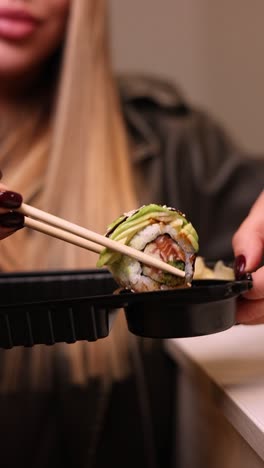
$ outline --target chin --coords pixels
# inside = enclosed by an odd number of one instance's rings
[[[49,48],[40,47],[36,40],[35,47],[27,47],[26,44],[20,46],[11,44],[5,43],[0,40],[0,82],[4,83],[6,79],[12,82],[12,86],[14,84],[13,80],[25,79],[31,81],[31,79],[43,66],[47,62],[59,53],[62,51],[60,46],[56,47],[54,51],[50,52]]]
[[[18,79],[24,77],[28,74],[30,75],[31,71],[36,67],[36,61],[32,55],[28,54],[24,51],[17,48],[16,49],[9,47],[8,50],[0,44],[0,80],[11,79]]]

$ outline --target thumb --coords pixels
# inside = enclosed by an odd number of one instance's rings
[[[233,237],[232,242],[234,253],[236,257],[244,255],[246,262],[245,271],[254,271],[261,261],[264,249],[264,190],[261,195],[253,206],[250,212]]]
[[[246,292],[246,293],[242,295],[248,299],[257,300],[264,299],[264,267],[260,267],[256,272],[252,274],[253,282],[253,288]],[[264,308],[263,310],[263,316],[264,314]]]

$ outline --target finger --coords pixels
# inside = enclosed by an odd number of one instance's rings
[[[4,184],[0,183],[0,194],[6,192],[8,189],[7,188]],[[0,214],[6,212],[6,208],[2,207],[1,206],[1,202],[0,205]],[[1,180],[2,173],[0,170],[0,178]]]
[[[13,228],[0,228],[0,240],[1,240],[5,239],[13,234],[17,231],[21,229],[22,229],[23,226],[19,226],[21,227]]]
[[[21,213],[14,211],[8,211],[8,212],[1,214],[0,215],[0,240],[2,237],[2,239],[6,237],[13,232],[23,227],[24,227],[24,215]]]
[[[264,267],[260,267],[256,272],[252,273],[253,284],[253,288],[246,292],[243,296],[244,297],[251,300],[257,300],[264,299]]]
[[[4,213],[8,210],[13,210],[19,208],[21,205],[23,200],[21,195],[15,192],[4,189],[1,190],[2,184],[0,184],[0,213]]]
[[[236,314],[236,319],[238,323],[243,324],[253,325],[260,324],[264,324],[264,300],[254,301],[250,301],[245,299],[238,301],[238,306]]]
[[[257,201],[253,206],[248,216],[244,221],[234,236],[232,242],[235,256],[245,255],[244,256],[246,260],[246,265],[245,267],[246,271],[254,271],[261,261],[264,248],[264,190]]]

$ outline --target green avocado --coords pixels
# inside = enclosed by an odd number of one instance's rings
[[[139,232],[151,224],[158,223],[171,224],[172,222],[174,229],[178,229],[178,235],[182,236],[192,247],[195,252],[198,251],[198,236],[196,231],[183,214],[172,208],[155,204],[150,204],[143,206],[137,210],[121,216],[115,220],[108,226],[106,235],[110,238],[126,245],[130,244],[132,238]],[[123,255],[106,248],[101,252],[96,266],[100,267],[112,264],[119,261]],[[175,221],[179,220],[181,221],[175,228]]]

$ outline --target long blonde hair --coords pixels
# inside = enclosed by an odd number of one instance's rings
[[[0,158],[5,161],[3,182],[7,184],[11,189],[22,192],[25,201],[52,213],[99,232],[104,232],[108,223],[124,211],[135,208],[136,199],[129,159],[129,148],[114,78],[112,74],[105,0],[79,0],[72,3],[61,69],[54,103],[55,109],[53,114],[48,111],[42,112],[38,102],[28,125],[25,124],[25,136],[21,137],[22,126],[19,135],[20,145],[12,146],[13,152],[9,160],[3,152]],[[76,268],[94,267],[97,256],[78,248],[25,229],[1,243],[2,268],[9,270]],[[75,381],[83,381],[89,375],[106,374],[120,376],[122,364],[118,363],[116,357],[126,354],[127,333],[121,333],[119,328],[118,333],[112,332],[109,338],[95,343],[78,343],[74,345],[63,345],[63,353],[67,355],[72,365],[72,372]],[[88,352],[89,370],[82,368],[82,363],[88,361],[82,357]],[[21,145],[21,141],[25,141],[29,134],[31,138],[31,145]],[[23,257],[16,253],[22,250],[26,253]],[[47,355],[51,353],[39,348]]]

